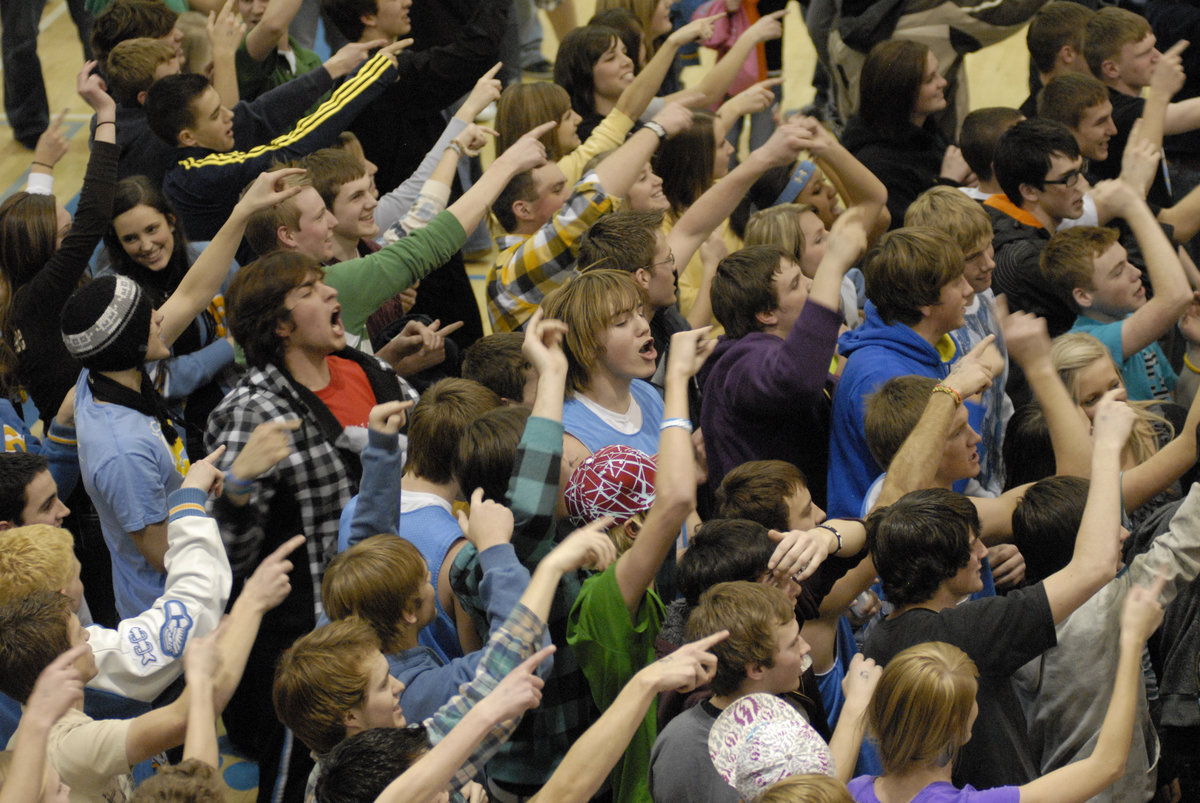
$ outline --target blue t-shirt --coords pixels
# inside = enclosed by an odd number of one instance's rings
[[[87,380],[89,371],[83,370],[76,387],[75,413],[81,478],[98,514],[105,540],[112,557],[113,582],[116,605],[120,619],[131,618],[152,607],[164,589],[165,575],[151,568],[128,534],[168,519],[168,495],[178,489],[189,465],[182,438],[169,445],[157,419],[124,406],[95,401]]]
[[[1071,332],[1085,332],[1094,336],[1107,348],[1120,369],[1129,401],[1146,401],[1158,399],[1168,399],[1177,382],[1177,376],[1158,343],[1154,342],[1127,358],[1123,358],[1122,335],[1123,320],[1110,323],[1103,323],[1081,315],[1076,320]]]
[[[664,406],[662,398],[650,383],[640,380],[633,380],[631,387],[633,401],[641,410],[642,424],[638,432],[628,434],[617,431],[577,399],[572,398],[565,402],[563,410],[563,430],[579,440],[593,453],[606,446],[613,445],[625,445],[637,449],[650,456],[657,454]]]

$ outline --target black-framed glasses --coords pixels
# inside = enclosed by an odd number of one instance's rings
[[[1068,188],[1074,188],[1077,184],[1080,177],[1088,171],[1089,163],[1087,159],[1083,159],[1081,166],[1068,172],[1058,179],[1044,179],[1042,184],[1049,185],[1062,185]]]

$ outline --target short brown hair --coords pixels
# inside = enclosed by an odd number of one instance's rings
[[[119,42],[109,54],[106,66],[106,83],[110,92],[118,103],[129,108],[138,108],[138,94],[148,90],[155,79],[157,68],[175,57],[175,49],[156,38],[140,37]]]
[[[863,264],[867,295],[886,324],[898,322],[911,326],[923,319],[920,307],[936,305],[939,301],[942,287],[964,275],[965,260],[962,250],[949,234],[930,227],[905,227],[885,233],[868,252]]]
[[[758,798],[758,803],[854,803],[854,799],[850,794],[845,784],[836,777],[814,773],[792,775],[769,786]]]
[[[710,294],[714,317],[724,328],[729,338],[738,338],[763,329],[763,325],[756,316],[777,309],[779,301],[773,277],[781,270],[781,260],[790,257],[776,245],[758,245],[740,249],[721,260],[712,279]]]
[[[334,556],[325,572],[322,583],[322,601],[328,616],[335,621],[355,615],[371,626],[387,655],[401,649],[402,616],[420,607],[420,593],[429,567],[420,552],[407,540],[395,534],[383,533],[365,539]]]
[[[73,534],[64,529],[44,524],[35,524],[13,528],[0,533],[0,603],[10,602],[38,591],[58,591],[66,587],[72,578],[75,558]]]
[[[261,256],[279,249],[278,230],[281,226],[296,230],[299,226],[300,210],[293,196],[278,203],[255,211],[247,218],[244,236],[253,251]],[[303,174],[289,175],[282,180],[283,185],[289,187],[312,187],[312,179],[307,172]],[[271,169],[277,169],[285,165],[275,164]]]
[[[344,717],[349,710],[363,702],[369,681],[366,664],[380,649],[380,643],[371,627],[360,619],[351,617],[330,623],[299,638],[282,654],[276,667],[273,688],[273,702],[278,719],[295,733],[308,748],[320,754],[326,753],[346,737]]]
[[[1136,43],[1152,32],[1149,22],[1143,17],[1135,13],[1113,6],[1106,6],[1095,13],[1087,23],[1084,35],[1083,48],[1087,64],[1093,75],[1099,77],[1103,75],[1103,64],[1106,60],[1118,58],[1123,47],[1128,44]]]
[[[446,483],[452,480],[452,467],[460,438],[468,425],[489,410],[501,405],[501,399],[495,392],[476,382],[458,378],[444,378],[428,388],[410,414],[408,434],[408,457],[405,469],[417,476],[438,483]]]
[[[1040,258],[1041,271],[1047,282],[1057,295],[1078,312],[1079,308],[1074,297],[1075,288],[1094,290],[1094,260],[1118,241],[1118,232],[1114,229],[1091,226],[1078,226],[1056,231],[1042,251]]]
[[[661,229],[664,215],[662,211],[641,212],[630,210],[623,210],[604,215],[596,221],[580,240],[577,263],[581,271],[601,268],[619,270],[632,273],[644,268],[652,272],[662,266],[652,267],[657,246],[657,234]]]
[[[801,487],[807,487],[807,480],[799,468],[783,460],[758,460],[744,463],[726,474],[715,494],[717,505],[714,518],[748,519],[771,529],[782,531],[788,530],[789,514],[787,499]]]
[[[1060,122],[1072,129],[1078,128],[1087,109],[1101,104],[1109,100],[1108,90],[1103,83],[1090,75],[1079,73],[1068,73],[1054,78],[1040,91],[1037,101],[1037,109],[1039,117]]]
[[[1082,54],[1084,31],[1095,11],[1082,4],[1065,0],[1053,0],[1038,10],[1030,22],[1027,34],[1027,46],[1036,69],[1042,73],[1049,73],[1054,69],[1059,51],[1067,44]]]
[[[932,641],[907,648],[891,659],[885,669],[868,706],[868,722],[870,731],[878,741],[879,754],[886,774],[896,774],[931,764],[949,764],[970,735],[967,725],[971,709],[976,697],[978,671],[973,661],[959,648],[944,642]]]
[[[633,310],[644,310],[647,303],[645,292],[629,272],[607,269],[598,269],[582,273],[547,295],[542,304],[546,317],[565,322],[568,327],[563,343],[568,362],[567,389],[573,392],[582,392],[588,387],[594,368],[602,357],[601,335],[617,316]]]
[[[137,37],[160,38],[170,34],[179,15],[160,0],[116,0],[96,16],[93,24],[91,40],[94,57],[99,64],[106,64],[110,53],[120,42]]]
[[[343,185],[361,178],[367,174],[365,164],[354,154],[345,148],[332,147],[319,150],[304,156],[296,162],[296,166],[306,168],[311,186],[317,191],[326,207],[332,211],[335,198]]]
[[[921,226],[940,229],[956,241],[964,255],[976,252],[986,247],[993,237],[993,229],[990,218],[979,203],[967,196],[957,188],[946,186],[934,186],[919,195],[909,206],[905,214],[904,226],[909,227]]]
[[[518,139],[531,130],[547,122],[559,122],[571,108],[570,96],[564,88],[552,82],[541,81],[528,83],[513,82],[501,93],[496,110],[496,127],[498,134],[495,143],[495,151],[498,155],[511,147]],[[565,156],[559,144],[557,128],[552,128],[540,138],[547,151],[547,159],[555,162]]]
[[[524,334],[519,332],[499,332],[485,336],[471,344],[465,351],[461,368],[462,378],[477,382],[494,391],[501,399],[519,403],[523,398],[527,374],[534,369],[523,353]]]
[[[514,176],[502,190],[491,206],[491,210],[502,229],[506,232],[511,232],[517,228],[517,219],[512,207],[518,201],[533,202],[536,198],[536,188],[533,178],[533,169],[529,169]]]
[[[895,455],[916,426],[923,414],[937,381],[931,378],[913,375],[892,377],[874,393],[866,398],[863,424],[864,436],[871,454],[882,469],[886,471]]]
[[[453,475],[466,496],[476,488],[483,488],[485,498],[508,504],[508,491],[519,444],[531,411],[523,405],[508,405],[494,408],[480,415],[465,428],[459,441],[453,464]]]
[[[284,306],[287,295],[315,275],[323,279],[324,269],[314,258],[303,254],[285,251],[274,251],[242,267],[231,284],[225,296],[230,329],[237,343],[243,348],[248,364],[258,368],[271,364],[279,366],[283,365],[284,343],[277,331],[278,326],[289,321],[292,313]]]
[[[766,668],[772,667],[778,649],[774,629],[796,619],[792,602],[781,589],[760,583],[744,581],[718,583],[704,592],[687,620],[686,631],[688,640],[693,641],[723,630],[730,630],[729,637],[709,649],[717,658],[717,667],[710,685],[714,695],[735,694],[746,678],[746,664],[756,664]]]
[[[73,616],[68,598],[56,591],[37,591],[0,605],[0,691],[22,704],[27,701],[41,672],[55,659],[70,648],[70,622]]]
[[[216,769],[202,760],[193,758],[173,765],[169,764],[160,767],[156,773],[137,787],[129,803],[223,803],[225,786]]]

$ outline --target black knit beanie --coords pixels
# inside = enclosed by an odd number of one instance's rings
[[[87,369],[99,371],[118,371],[141,366],[145,360],[152,317],[152,304],[135,281],[125,276],[108,275],[97,279],[74,292],[64,306],[61,316],[62,338],[69,352]]]

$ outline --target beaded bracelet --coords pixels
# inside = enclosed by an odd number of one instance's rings
[[[841,551],[843,544],[843,538],[839,531],[831,525],[824,523],[817,525],[817,528],[828,530],[830,532],[834,535],[837,541],[837,548],[829,554],[837,555]]]
[[[961,394],[953,388],[943,383],[938,383],[933,389],[934,392],[939,392],[948,394],[954,399],[957,405],[961,405],[963,401]]]
[[[685,430],[690,433],[693,432],[693,424],[689,419],[683,418],[670,418],[664,420],[660,425],[660,432],[668,429],[677,427]]]

